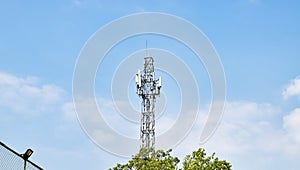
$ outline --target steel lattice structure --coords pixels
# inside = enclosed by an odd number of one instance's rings
[[[142,98],[141,109],[141,115],[140,134],[141,148],[154,148],[155,144],[155,102],[156,96],[160,95],[160,91],[162,82],[161,76],[157,79],[155,79],[154,64],[154,59],[151,57],[146,56],[144,59],[144,69],[141,73],[140,69],[136,75],[137,94]]]

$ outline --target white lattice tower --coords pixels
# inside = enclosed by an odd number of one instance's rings
[[[152,57],[145,57],[144,60],[144,69],[141,73],[140,69],[136,75],[137,94],[142,98],[141,109],[141,115],[140,134],[141,148],[154,148],[155,144],[155,102],[156,96],[160,95],[160,91],[162,80],[160,76],[158,79],[155,79],[154,65],[154,61]]]

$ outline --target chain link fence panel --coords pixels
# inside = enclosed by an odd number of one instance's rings
[[[43,170],[43,169],[29,160],[27,160],[25,161],[22,156],[4,144],[5,143],[0,142],[0,170]]]

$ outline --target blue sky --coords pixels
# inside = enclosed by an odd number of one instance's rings
[[[206,148],[209,153],[216,152],[218,156],[232,162],[235,169],[297,169],[300,153],[300,78],[299,60],[300,28],[300,5],[298,1],[239,0],[221,1],[140,1],[116,2],[96,0],[67,0],[47,2],[29,1],[30,2],[12,1],[2,2],[0,6],[0,92],[0,140],[21,153],[30,146],[35,152],[31,159],[45,169],[107,169],[117,162],[125,162],[126,160],[105,152],[92,142],[82,129],[74,111],[72,103],[72,79],[76,61],[81,49],[89,38],[99,29],[113,20],[138,12],[161,12],[171,14],[189,21],[201,30],[210,40],[216,49],[222,62],[226,77],[227,102],[222,122],[213,137],[204,146],[197,143],[208,111],[207,107],[211,98],[208,75],[200,61],[186,57],[186,55],[193,55],[188,49],[169,38],[151,35],[134,37],[119,44],[109,52],[97,73],[95,90],[100,103],[111,99],[110,79],[119,63],[131,53],[145,48],[145,39],[148,39],[148,47],[168,50],[179,56],[192,70],[199,86],[201,102],[200,114],[195,125],[190,134],[179,146],[174,149],[174,154],[180,157],[200,147]],[[134,125],[124,132],[124,126],[108,115],[107,119],[116,130],[131,136],[138,135],[138,125]],[[168,98],[168,102],[176,106],[177,100],[173,100],[177,87],[169,76],[165,82],[170,82],[170,89],[162,89]],[[166,118],[160,121],[174,122],[177,116],[166,113]],[[131,94],[131,101],[135,107],[139,107],[139,99]],[[114,109],[108,107],[108,112],[115,113]],[[168,108],[166,110],[172,112],[177,112]],[[163,130],[168,127],[158,127]],[[101,70],[108,70],[105,74]],[[198,68],[201,72],[195,73]]]

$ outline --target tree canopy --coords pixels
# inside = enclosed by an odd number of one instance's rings
[[[193,152],[192,155],[187,155],[184,160],[183,165],[183,170],[231,170],[231,164],[228,162],[224,160],[219,160],[219,158],[215,157],[215,153],[214,153],[210,156],[206,156],[205,150],[203,148],[199,148],[198,150]]]
[[[180,160],[176,157],[171,156],[171,149],[167,151],[160,150],[154,151],[156,150],[152,149],[141,148],[139,152],[135,155],[125,164],[118,164],[113,168],[108,170],[231,170],[232,167],[230,163],[225,160],[220,160],[216,157],[214,152],[211,156],[208,156],[203,148],[199,148],[196,152],[195,150],[191,155],[186,155],[182,164],[183,165],[182,169],[177,167]]]

